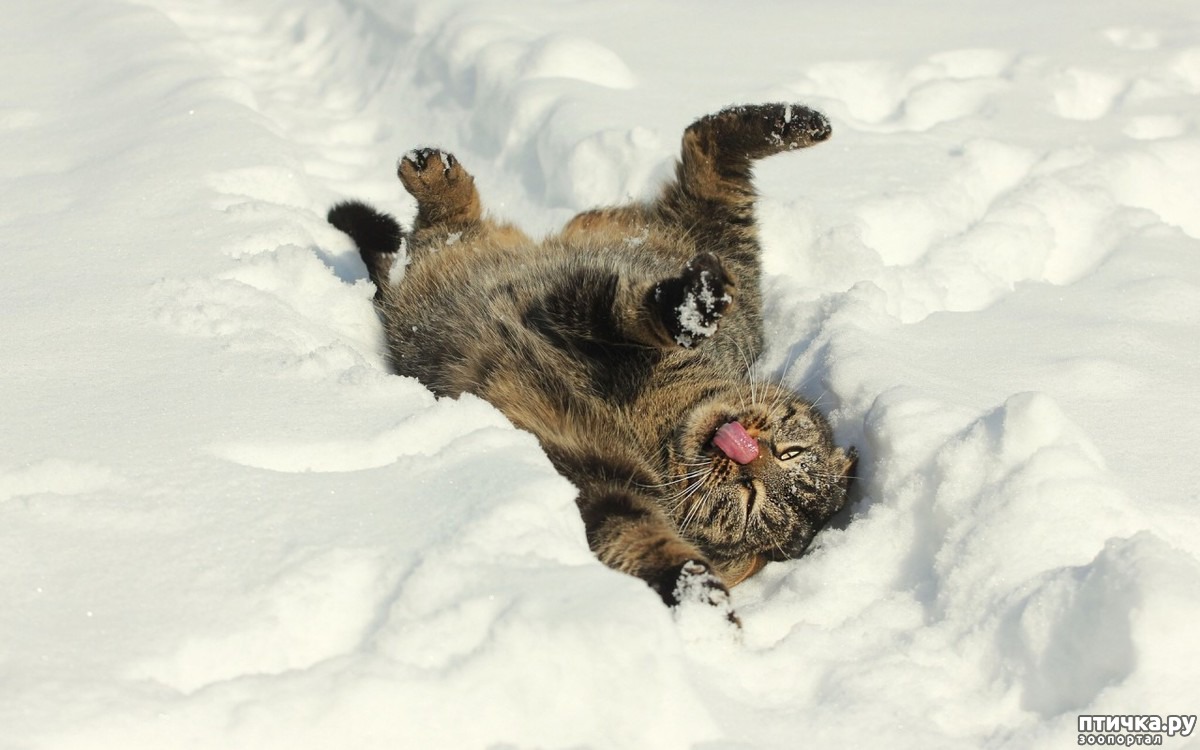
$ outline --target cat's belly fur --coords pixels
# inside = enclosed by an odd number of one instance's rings
[[[543,286],[542,280],[572,279],[572,274],[645,274],[653,278],[677,272],[679,267],[661,253],[630,252],[622,248],[587,248],[571,254],[537,245],[518,247],[475,246],[466,243],[437,251],[412,268],[401,283],[387,290],[383,309],[391,362],[397,374],[415,377],[439,395],[455,396],[466,391],[492,403],[517,426],[534,433],[553,458],[557,448],[577,453],[603,443],[607,450],[626,444],[628,455],[655,456],[677,426],[680,415],[693,400],[670,395],[673,373],[689,371],[688,383],[694,382],[696,370],[728,368],[712,348],[668,351],[549,336],[536,323],[536,312],[546,296],[564,291]],[[738,327],[733,314],[722,322],[723,329]],[[656,474],[662,467],[638,462]],[[680,247],[680,258],[691,250]]]

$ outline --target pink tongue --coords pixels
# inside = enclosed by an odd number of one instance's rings
[[[730,459],[740,464],[747,464],[755,460],[759,454],[759,449],[757,441],[747,433],[743,426],[738,422],[734,421],[723,425],[715,434],[712,440],[714,445]]]

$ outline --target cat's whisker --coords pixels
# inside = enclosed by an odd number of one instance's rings
[[[768,421],[773,422],[781,412],[786,403],[787,393],[782,387],[778,388],[775,396],[768,410]]]
[[[769,539],[774,547],[784,559],[790,558],[788,554],[784,549],[781,543],[777,537],[769,528],[764,525],[764,528]]]
[[[690,509],[680,526],[680,533],[682,534],[686,533],[687,529],[696,513],[700,504],[699,502],[695,502]]]
[[[698,489],[700,485],[695,485],[685,496],[680,498],[669,510],[670,515],[674,517],[679,514],[682,508],[684,508],[693,497]],[[690,513],[688,515],[690,518]]]
[[[736,338],[732,340],[746,368],[745,376],[751,390],[751,404],[755,403],[755,388],[752,367],[746,354],[740,343]],[[744,395],[739,388],[737,394],[741,404],[742,412],[746,411],[746,404]]]
[[[792,356],[790,360],[785,366],[776,383],[782,387],[787,387],[785,384],[793,366],[799,361],[800,355],[797,353]]]
[[[688,477],[689,478],[706,473],[711,470],[712,464],[711,462],[688,465],[681,466],[683,472],[680,476]]]
[[[677,515],[681,507],[686,503],[687,499],[690,495],[690,492],[687,493],[683,493],[683,495],[677,499],[671,504],[669,500],[663,504],[666,505],[669,503],[667,510],[668,515],[673,518]],[[688,490],[693,490],[696,488],[693,487]]]
[[[776,399],[770,413],[773,419],[779,407],[786,405],[787,393],[796,394],[801,392],[817,375],[816,373],[812,374],[802,382],[799,386],[792,388],[783,384],[786,377],[791,368],[798,359],[796,356],[787,367],[777,384],[780,388],[776,396]],[[828,389],[823,389],[821,395],[815,400],[808,404],[814,411],[828,393]]]
[[[775,393],[770,404],[767,408],[767,418],[769,423],[774,421],[780,406],[786,397],[787,393],[792,391],[783,384],[787,373],[798,357],[794,357],[791,362],[786,366],[782,375],[777,378],[768,378],[761,382],[763,392],[768,391],[767,385],[771,385],[775,386]]]
[[[743,526],[743,537],[748,529],[752,515],[754,515],[757,510],[761,510],[762,506],[762,501],[751,504],[748,499],[742,499],[738,504],[742,516]]]
[[[759,386],[764,385],[766,381],[759,376],[758,371],[758,361],[751,361],[749,357],[739,344],[739,349],[742,359],[746,366],[746,370],[745,377],[751,388],[752,401],[757,401],[760,395]]]
[[[776,388],[776,392],[768,411],[768,422],[773,423],[780,415],[786,407],[791,396],[791,392],[782,386]]]
[[[699,501],[695,502],[681,525],[680,529],[681,533],[685,533],[692,520],[696,518],[701,507],[707,507],[712,497],[712,490],[706,491]]]
[[[812,407],[816,408],[821,402],[829,393],[828,389],[823,389],[822,392],[818,398],[812,402]]]
[[[794,387],[785,384],[792,368],[799,359],[799,355],[796,355],[786,366],[775,383],[789,392],[797,394],[803,393],[809,384],[818,377],[819,373],[814,372],[807,377],[800,383]],[[823,390],[821,395],[817,400],[809,403],[814,409],[827,393],[827,390]]]
[[[665,502],[670,503],[674,501],[674,505],[671,509],[672,514],[693,494],[698,490],[698,488],[704,485],[710,476],[710,472],[702,471],[695,476],[695,480],[673,495],[664,498]]]
[[[827,479],[838,480],[856,480],[860,478],[857,475],[851,474],[841,474],[817,472],[808,472],[812,475]]]
[[[686,462],[675,462],[677,466],[683,469],[682,477],[687,477],[694,476],[708,469],[712,464],[711,458],[710,460],[696,462],[692,463]],[[668,480],[663,484],[670,484],[679,481],[677,478],[676,479]],[[647,485],[650,486],[663,486],[661,485]]]
[[[694,485],[694,480],[690,481],[681,488],[672,491],[662,497],[663,503],[669,503],[688,493]]]
[[[775,418],[780,405],[783,403],[787,395],[791,390],[784,385],[783,381],[792,364],[798,359],[793,357],[792,363],[786,366],[784,373],[779,379],[769,379],[762,381],[763,388],[763,392],[768,391],[767,384],[775,386],[775,392],[770,405],[767,409],[768,415],[768,421],[773,421]]]
[[[682,474],[676,478],[660,483],[649,484],[637,483],[636,486],[642,489],[658,489],[679,484],[703,475],[707,472],[706,468],[699,468],[696,470]]]

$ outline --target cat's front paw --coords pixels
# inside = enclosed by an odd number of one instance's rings
[[[719,259],[713,253],[702,253],[688,262],[680,276],[660,282],[654,289],[653,300],[657,308],[659,320],[673,342],[685,348],[691,348],[717,332],[719,322],[733,301],[732,290],[734,283]]]
[[[689,560],[668,570],[655,581],[651,581],[651,586],[659,593],[665,603],[672,607],[684,607],[699,605],[713,608],[722,614],[730,624],[740,627],[741,622],[733,608],[728,588],[707,563],[699,560]]]

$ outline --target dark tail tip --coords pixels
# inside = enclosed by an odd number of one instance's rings
[[[352,238],[365,260],[370,256],[397,252],[400,247],[403,234],[399,224],[394,218],[358,201],[348,201],[337,204],[330,209],[327,215],[328,222]]]

